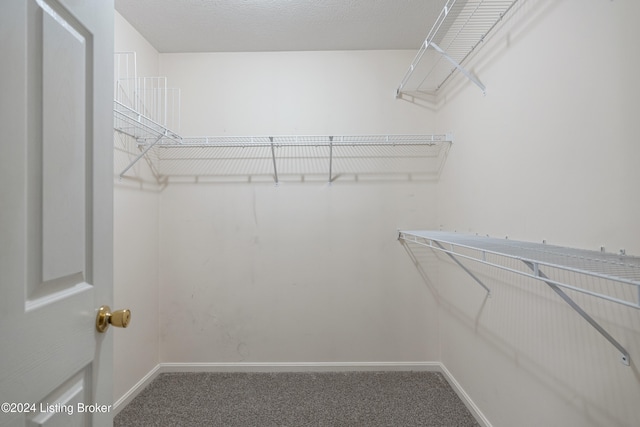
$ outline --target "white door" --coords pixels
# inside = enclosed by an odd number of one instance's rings
[[[113,0],[1,0],[0,5],[0,405],[0,426],[51,426],[112,425],[112,344],[113,328],[101,335],[95,329],[97,307],[112,303],[112,142]]]

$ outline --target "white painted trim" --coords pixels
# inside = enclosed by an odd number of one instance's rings
[[[113,408],[114,417],[118,413],[160,374],[174,372],[335,372],[358,371],[418,371],[441,372],[447,381],[477,421],[483,427],[493,427],[489,421],[445,366],[439,362],[270,362],[260,363],[160,363],[147,374],[126,393],[114,403]]]
[[[116,401],[114,403],[112,412],[114,417],[116,415],[125,407],[158,376],[161,372],[161,365],[157,365],[139,381],[128,391]]]
[[[471,398],[453,376],[449,370],[441,363],[439,363],[441,373],[443,374],[450,385],[477,421],[482,427],[492,427],[492,425]]]
[[[160,363],[160,373],[171,372],[307,372],[340,371],[440,371],[440,364],[437,362],[267,362],[263,363]]]

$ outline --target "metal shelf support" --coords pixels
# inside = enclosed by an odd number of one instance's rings
[[[471,81],[479,87],[482,91],[483,95],[486,94],[486,88],[479,79],[457,62],[435,43],[433,41],[429,42],[430,47],[431,46],[446,59],[452,64],[464,75]]]
[[[630,356],[628,351],[615,339],[594,319],[587,313],[574,301],[557,285],[545,279],[549,278],[539,270],[539,266],[529,261],[523,261],[537,276],[541,277],[546,284],[563,299],[566,303],[592,326],[606,339],[621,352],[621,362],[629,367],[630,364]]]
[[[491,292],[489,288],[475,275],[457,259],[455,255],[450,250],[446,250],[438,241],[432,241],[444,252],[459,266],[470,276],[482,287],[487,291],[487,295],[491,297]]]
[[[132,161],[130,163],[119,175],[121,179],[122,179],[125,173],[132,167],[150,150],[157,144],[162,140],[162,138],[166,136],[166,133],[157,137],[154,142],[150,144]]]
[[[333,179],[332,173],[333,157],[333,136],[330,136],[329,139],[329,181],[328,179],[329,184],[331,184]]]
[[[278,175],[276,163],[275,149],[274,146],[273,137],[269,137],[272,155],[274,174],[275,184],[278,185]]]

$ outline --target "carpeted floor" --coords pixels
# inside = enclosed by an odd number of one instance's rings
[[[365,427],[388,426],[396,427],[423,426],[479,426],[440,372],[332,372],[306,373],[166,373],[159,376],[114,418],[114,427],[153,426],[200,426],[249,427],[286,426],[290,427],[313,426],[360,426]]]

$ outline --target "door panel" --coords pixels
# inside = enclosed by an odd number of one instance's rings
[[[112,331],[100,335],[95,328],[95,318],[98,306],[112,302],[112,109],[113,2],[102,0],[3,0],[0,6],[0,117],[0,127],[3,131],[0,156],[0,403],[16,404],[0,410],[0,426],[112,425],[112,415],[92,405],[112,405]]]
[[[76,22],[65,19],[44,2],[42,21],[33,23],[42,26],[42,52],[35,52],[42,56],[42,125],[43,129],[42,150],[43,187],[42,216],[43,283],[65,278],[72,283],[71,277],[84,276],[86,261],[85,257],[86,231],[91,232],[90,227],[86,229],[86,215],[88,211],[86,204],[87,173],[86,146],[93,141],[86,138],[85,122],[92,120],[87,115],[85,100],[92,94],[86,94],[87,41],[83,35],[88,32]]]
[[[83,370],[64,383],[53,392],[42,400],[37,405],[37,410],[29,415],[29,426],[36,427],[50,427],[83,426],[89,423],[89,413],[84,405],[90,397],[90,391],[87,385],[91,378],[90,372]]]

